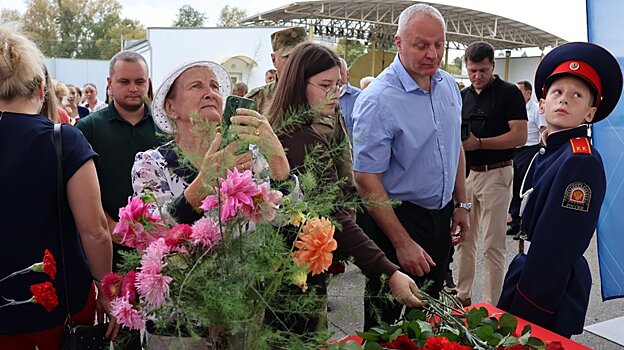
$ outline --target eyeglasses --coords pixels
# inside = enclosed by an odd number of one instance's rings
[[[307,83],[325,92],[326,96],[327,97],[341,91],[343,86],[342,84],[338,83],[336,85],[325,88],[313,83],[309,81]]]

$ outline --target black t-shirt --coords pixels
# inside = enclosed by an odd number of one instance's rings
[[[528,120],[526,110],[524,98],[516,85],[504,81],[496,75],[494,81],[478,94],[472,85],[463,89],[461,93],[463,101],[462,116],[463,120],[470,120],[471,131],[477,138],[487,138],[501,135],[510,131],[508,120]],[[466,160],[468,165],[482,165],[511,160],[514,154],[514,148],[502,150],[483,150],[466,151]]]
[[[26,268],[42,260],[46,248],[52,253],[56,260],[57,273],[55,280],[51,281],[56,290],[59,305],[49,313],[40,305],[32,303],[0,309],[0,335],[39,331],[62,324],[67,313],[63,270],[59,238],[59,221],[57,195],[57,157],[55,151],[53,135],[53,123],[44,116],[3,112],[0,121],[0,182],[3,186],[0,198],[0,253],[2,260],[0,267],[0,279],[15,271]],[[64,259],[71,313],[76,313],[84,307],[93,280],[85,258],[69,205],[64,203],[63,208],[65,215],[63,237],[65,252]],[[69,125],[62,125],[62,159],[64,181],[65,185],[85,163],[97,156],[79,130]],[[46,274],[31,272],[8,279],[0,284],[0,296],[7,299],[26,300],[32,297],[29,286],[51,280]]]

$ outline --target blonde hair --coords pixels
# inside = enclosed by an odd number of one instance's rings
[[[44,100],[41,109],[40,114],[47,117],[54,123],[58,123],[61,121],[59,120],[58,107],[59,107],[56,96],[53,89],[47,88],[45,89]],[[45,82],[47,87],[51,87],[55,85],[47,70],[47,67],[44,66]]]
[[[62,82],[57,80],[52,80],[53,82],[54,89],[54,93],[57,99],[62,100],[62,98],[68,95],[69,94],[69,90],[67,86]]]
[[[44,56],[34,43],[22,34],[4,25],[0,25],[0,100],[10,101],[17,97],[22,97],[34,99],[38,97],[38,89],[42,81],[45,85],[44,60]]]

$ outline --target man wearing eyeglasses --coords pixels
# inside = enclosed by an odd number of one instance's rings
[[[451,75],[439,69],[445,46],[445,21],[438,10],[428,5],[414,4],[401,13],[397,33],[394,38],[398,53],[391,65],[383,71],[367,89],[362,90],[355,104],[353,115],[353,136],[355,180],[360,195],[372,201],[367,207],[368,212],[358,216],[358,223],[394,263],[399,264],[421,287],[426,280],[433,281],[425,291],[435,297],[442,288],[451,245],[460,243],[469,227],[468,214],[471,204],[466,202],[465,181],[465,168],[460,133],[462,103],[459,88]],[[382,320],[391,324],[400,316],[401,305],[389,305],[378,293],[383,290],[381,282],[369,277],[365,299],[365,331],[377,323],[370,310],[378,308]],[[400,205],[392,207],[390,201],[401,201]]]

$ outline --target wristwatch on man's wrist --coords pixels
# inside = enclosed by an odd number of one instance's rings
[[[470,212],[472,205],[470,202],[464,202],[466,203],[458,202],[460,203],[455,203],[454,208],[461,208],[467,210],[469,212]]]

